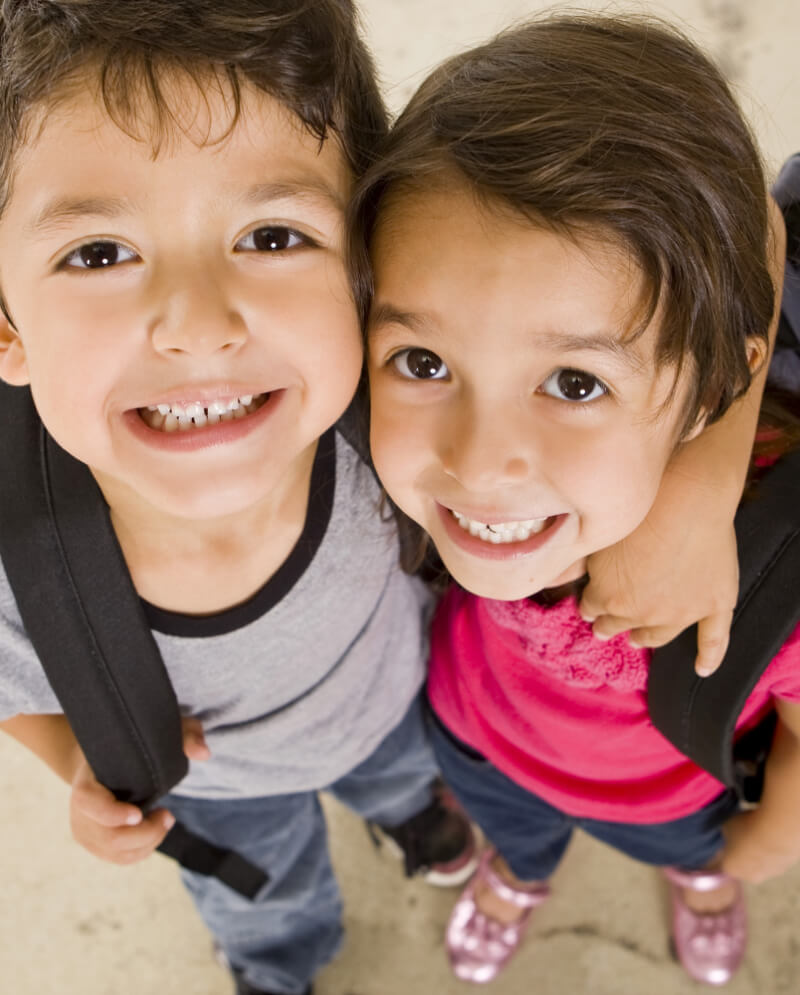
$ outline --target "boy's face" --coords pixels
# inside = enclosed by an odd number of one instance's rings
[[[653,360],[655,331],[652,326],[632,342],[623,341],[635,327],[643,278],[623,252],[601,241],[568,239],[480,206],[470,192],[454,184],[453,190],[394,198],[377,228],[374,252],[376,287],[368,343],[374,460],[380,477],[395,502],[427,530],[454,579],[477,595],[515,600],[582,575],[587,555],[622,539],[643,520],[655,498],[663,471],[675,447],[683,384],[664,414],[659,410],[674,388],[674,369],[656,371]]]
[[[11,198],[0,220],[0,285],[16,330],[4,328],[0,374],[12,383],[30,383],[41,418],[58,443],[91,467],[107,495],[185,518],[210,518],[253,508],[309,468],[316,440],[342,413],[354,392],[361,365],[360,334],[345,267],[343,215],[350,188],[350,175],[336,141],[314,139],[274,99],[245,87],[242,117],[229,136],[218,141],[230,121],[224,95],[210,86],[203,101],[192,87],[183,86],[182,123],[189,137],[176,128],[156,157],[149,142],[127,137],[99,107],[90,91],[45,113],[16,159]]]

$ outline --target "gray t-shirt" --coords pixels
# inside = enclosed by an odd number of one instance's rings
[[[325,787],[357,766],[401,720],[423,681],[430,599],[422,584],[399,569],[395,525],[380,514],[380,490],[371,472],[342,436],[330,431],[321,441],[313,473],[306,526],[291,555],[269,582],[245,604],[212,617],[196,618],[145,607],[183,714],[197,717],[203,724],[212,759],[193,765],[176,793],[212,799],[253,797]],[[4,572],[0,569],[0,720],[19,714],[60,713],[61,709],[25,634]]]

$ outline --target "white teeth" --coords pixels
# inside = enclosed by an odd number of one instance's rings
[[[269,393],[258,395],[248,394],[233,398],[229,401],[214,400],[205,405],[200,402],[191,402],[187,404],[166,404],[150,405],[140,409],[141,416],[151,429],[168,432],[183,431],[243,418],[259,409],[269,396]]]
[[[542,518],[511,522],[490,524],[470,519],[454,511],[453,515],[464,530],[484,541],[494,544],[504,544],[523,541],[540,532],[545,528],[548,518]]]

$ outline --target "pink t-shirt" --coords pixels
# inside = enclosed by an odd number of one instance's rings
[[[516,782],[568,814],[610,821],[644,824],[679,819],[701,808],[721,792],[722,784],[683,755],[656,730],[648,715],[646,691],[650,651],[631,648],[624,634],[604,643],[592,637],[591,626],[581,620],[573,597],[546,608],[528,600],[508,602],[479,598],[454,586],[443,599],[433,625],[429,687],[430,703],[447,728]],[[775,697],[800,703],[800,625],[763,674],[746,704],[736,728],[751,727],[766,713]]]

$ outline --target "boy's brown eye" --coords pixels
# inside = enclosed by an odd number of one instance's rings
[[[394,366],[401,375],[409,379],[424,380],[441,379],[447,376],[449,372],[445,363],[436,354],[424,349],[409,349],[395,355],[392,359]]]

